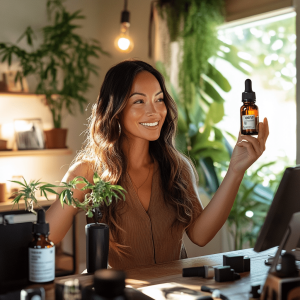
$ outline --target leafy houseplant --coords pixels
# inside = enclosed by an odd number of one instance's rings
[[[20,190],[13,193],[13,196],[17,196],[13,199],[14,206],[15,204],[19,205],[20,198],[24,199],[25,205],[25,209],[35,214],[36,214],[35,210],[33,209],[34,205],[38,205],[38,202],[36,198],[36,192],[39,190],[43,196],[45,196],[48,200],[47,193],[48,192],[55,194],[58,194],[52,189],[57,186],[51,184],[45,183],[38,180],[27,183],[25,179],[23,177],[24,183],[17,181],[10,181],[21,185],[21,189]]]
[[[45,196],[48,200],[47,193],[48,192],[58,195],[62,206],[65,204],[73,206],[84,210],[89,218],[94,216],[96,223],[101,217],[100,206],[105,203],[108,207],[112,203],[113,199],[118,200],[122,196],[123,200],[125,200],[124,192],[126,192],[120,185],[112,185],[108,182],[103,181],[95,171],[93,178],[94,184],[91,184],[86,178],[79,176],[68,182],[63,182],[60,186],[38,181],[30,181],[28,184],[23,177],[24,183],[17,181],[10,181],[23,186],[19,191],[12,193],[15,197],[13,200],[14,205],[19,203],[20,199],[24,199],[26,210],[36,213],[33,208],[34,204],[38,204],[35,194],[40,190],[41,196]],[[73,189],[77,189],[77,184],[86,184],[80,189],[81,191],[90,190],[92,191],[86,194],[83,202],[81,202],[77,199],[73,197]],[[53,188],[62,188],[62,191],[58,194]]]
[[[75,114],[75,109],[78,105],[82,114],[84,110],[84,104],[88,102],[84,95],[91,86],[89,80],[91,73],[98,74],[96,65],[91,62],[91,58],[98,58],[100,53],[108,55],[100,46],[98,41],[94,39],[88,40],[77,34],[76,30],[81,27],[73,22],[86,18],[82,15],[80,10],[70,13],[64,7],[61,0],[47,0],[47,8],[48,16],[52,24],[42,28],[43,40],[36,48],[33,42],[35,36],[31,26],[27,28],[18,41],[26,38],[27,43],[30,47],[32,51],[27,51],[14,44],[4,43],[0,43],[0,57],[2,57],[2,62],[8,62],[9,67],[11,65],[13,56],[17,57],[22,70],[17,72],[15,79],[16,82],[24,76],[35,75],[37,79],[36,94],[45,94],[46,102],[51,112],[54,129],[62,129],[62,114],[65,109],[71,114]],[[57,147],[49,145],[50,140],[48,136],[47,143],[48,149]],[[58,147],[66,147],[64,143]],[[56,135],[59,130],[54,130]]]
[[[126,192],[121,186],[117,185],[112,185],[108,182],[103,181],[95,171],[93,178],[94,184],[92,184],[85,178],[80,176],[76,177],[68,183],[62,182],[63,191],[60,193],[59,198],[62,205],[66,204],[75,206],[84,210],[89,218],[95,217],[96,224],[102,216],[101,212],[99,208],[102,204],[106,204],[108,206],[112,203],[113,199],[118,200],[120,197],[116,194],[119,193],[125,201],[125,196],[123,192]],[[91,190],[91,192],[85,195],[85,198],[83,202],[78,201],[78,200],[73,198],[73,193],[71,189],[76,189],[77,184],[86,184],[81,190]]]

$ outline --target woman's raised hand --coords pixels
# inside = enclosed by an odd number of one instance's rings
[[[267,118],[264,118],[264,121],[259,123],[259,133],[257,138],[253,137],[249,135],[242,135],[239,133],[238,141],[233,151],[229,167],[229,171],[230,170],[238,174],[243,175],[246,170],[261,156],[265,149],[265,145],[269,134],[269,129],[268,122]]]

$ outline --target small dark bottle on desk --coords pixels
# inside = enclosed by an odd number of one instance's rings
[[[256,100],[256,97],[255,92],[252,91],[252,84],[250,79],[245,80],[245,92],[242,93],[242,99],[243,105],[240,109],[241,129],[241,134],[244,135],[258,135],[259,128],[259,116],[258,107],[259,106],[255,105]]]
[[[49,224],[45,222],[45,211],[42,209],[40,209],[37,214],[37,222],[33,224],[33,239],[29,246],[28,252],[29,256],[29,281],[33,283],[49,283],[54,281],[55,275],[55,247],[53,242],[48,239],[49,231]]]

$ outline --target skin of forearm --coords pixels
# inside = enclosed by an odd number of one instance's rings
[[[58,196],[56,200],[46,212],[46,221],[49,223],[50,231],[49,239],[56,244],[62,240],[70,228],[73,222],[73,218],[76,214],[78,210],[72,207],[65,204],[63,208],[58,198]]]
[[[195,222],[192,228],[190,229],[188,234],[193,243],[197,244],[199,246],[205,246],[216,234],[221,228],[224,224],[228,217],[232,207],[239,188],[241,182],[243,178],[243,174],[238,174],[229,168],[229,169],[220,186],[214,196]]]

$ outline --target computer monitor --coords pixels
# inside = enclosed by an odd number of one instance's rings
[[[295,167],[287,168],[284,173],[265,220],[258,237],[254,249],[257,253],[279,245],[284,236],[290,221],[293,214],[300,211],[300,165]],[[300,241],[299,241],[297,247],[300,247]]]

